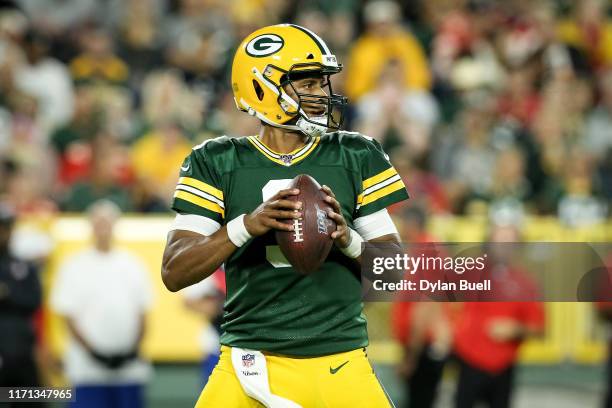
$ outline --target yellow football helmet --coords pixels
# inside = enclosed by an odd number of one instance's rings
[[[280,24],[259,29],[245,38],[236,51],[232,67],[232,88],[235,102],[239,109],[257,117],[262,121],[272,126],[293,130],[298,130],[310,136],[319,136],[328,131],[340,129],[347,100],[344,96],[333,94],[329,76],[340,72],[342,68],[323,40],[310,30],[293,24]],[[325,96],[306,94],[295,92],[298,96],[297,102],[284,91],[283,86],[292,86],[292,81],[312,75],[323,76],[326,80],[324,85],[327,89]],[[302,108],[303,103],[324,105],[325,116],[309,117]]]

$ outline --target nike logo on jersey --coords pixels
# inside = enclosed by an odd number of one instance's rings
[[[344,363],[339,366],[335,368],[330,367],[330,374],[336,374],[341,368],[347,364],[348,364],[349,361],[345,361]]]
[[[181,170],[185,172],[187,172],[188,171],[190,167],[190,163],[188,163],[184,166],[181,166]]]

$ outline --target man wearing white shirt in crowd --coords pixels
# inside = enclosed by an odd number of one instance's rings
[[[76,390],[76,399],[71,406],[93,408],[101,407],[136,408],[144,406],[144,386],[151,374],[151,366],[139,357],[139,350],[145,331],[145,315],[152,302],[152,290],[146,269],[137,258],[126,252],[113,247],[112,242],[114,225],[120,216],[120,210],[112,202],[103,200],[93,204],[88,213],[92,229],[94,246],[72,256],[61,266],[51,297],[51,308],[64,317],[71,337],[65,355],[66,375]]]

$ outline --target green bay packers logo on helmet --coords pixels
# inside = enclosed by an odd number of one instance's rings
[[[284,40],[279,36],[275,34],[262,34],[252,39],[246,46],[246,51],[250,56],[257,57],[264,57],[272,54],[278,51],[283,48],[284,44]]]

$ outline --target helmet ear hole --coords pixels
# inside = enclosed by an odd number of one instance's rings
[[[259,100],[262,101],[264,97],[264,91],[258,81],[257,81],[253,79],[252,81],[255,92]]]
[[[314,55],[311,53],[309,53],[306,58],[307,60],[311,60],[314,59]]]

